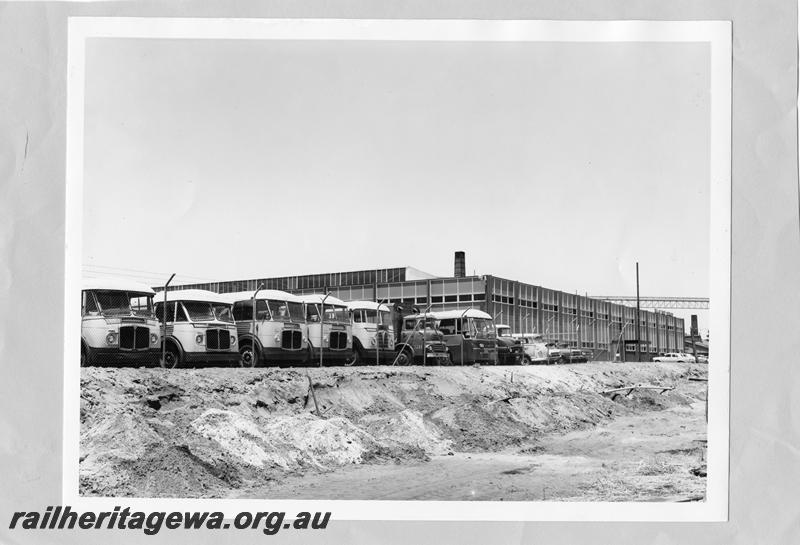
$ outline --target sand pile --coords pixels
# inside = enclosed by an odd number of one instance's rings
[[[81,493],[89,495],[202,497],[226,496],[234,489],[279,480],[290,474],[332,471],[351,464],[415,462],[455,452],[485,452],[532,445],[545,433],[562,433],[595,425],[621,415],[687,404],[695,400],[677,392],[641,392],[629,397],[601,395],[602,390],[642,383],[670,387],[691,377],[706,376],[704,365],[636,363],[595,363],[580,365],[511,367],[378,367],[286,369],[180,369],[82,368],[81,395]],[[322,416],[318,416],[308,391],[310,377]]]

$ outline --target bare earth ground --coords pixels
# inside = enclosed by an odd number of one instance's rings
[[[318,499],[640,501],[696,501],[705,498],[705,383],[688,379],[707,377],[705,365],[609,362],[552,366],[506,367],[376,367],[308,369],[324,417],[314,415],[305,369],[187,369],[183,370],[90,368],[82,370],[80,493],[87,495],[154,497],[224,497]],[[676,387],[665,393],[641,390],[614,398],[600,391],[635,384]]]

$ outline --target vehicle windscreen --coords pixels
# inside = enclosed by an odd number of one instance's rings
[[[220,321],[232,323],[234,321],[231,309],[231,305],[225,304],[213,304],[213,310],[217,320]]]
[[[192,301],[184,301],[183,304],[189,318],[193,322],[206,322],[215,320],[214,310],[212,304],[208,302]]]
[[[417,318],[412,318],[404,320],[404,330],[416,330],[420,331],[424,328],[431,328],[438,329],[437,321],[433,318],[430,317],[425,319]]]
[[[383,325],[388,326],[392,326],[391,312],[387,311],[380,311],[381,322],[379,322]]]
[[[132,315],[150,317],[154,316],[153,309],[152,296],[147,294],[123,291],[109,290],[99,290],[94,292],[102,315],[109,316],[113,316]]]
[[[484,318],[472,318],[471,320],[473,332],[477,338],[495,338],[496,336],[495,328],[492,320]]]
[[[290,302],[286,304],[288,304],[291,321],[296,322],[304,322],[305,320],[302,303]]]
[[[292,317],[290,311],[290,307],[291,303],[285,301],[269,300],[267,302],[272,317],[271,319],[275,321],[291,321]],[[302,311],[298,311],[298,315],[296,319],[302,321]],[[299,306],[299,304],[295,303],[294,304]]]
[[[497,336],[502,337],[510,337],[512,336],[511,329],[510,327],[501,327],[497,328]]]
[[[366,309],[363,311],[364,317],[364,322],[371,324],[378,324],[378,311],[371,309]]]
[[[350,319],[347,307],[341,306],[336,306],[324,305],[324,321],[330,323],[334,322],[337,323],[349,323]]]

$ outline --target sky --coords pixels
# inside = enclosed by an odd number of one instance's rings
[[[87,41],[83,249],[84,275],[125,275],[160,285],[174,271],[178,282],[226,280],[406,266],[443,276],[452,275],[454,250],[465,250],[468,274],[490,274],[571,292],[607,295],[635,294],[635,261],[640,263],[641,295],[705,297],[709,294],[710,57],[707,43],[519,43],[103,39]]]

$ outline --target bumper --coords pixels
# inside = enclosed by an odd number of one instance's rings
[[[518,364],[522,362],[523,354],[522,352],[498,351],[497,358],[498,364]]]
[[[156,365],[160,362],[161,352],[160,348],[136,351],[126,351],[115,348],[89,348],[87,354],[87,360],[88,364],[93,365],[113,364],[122,365]]]
[[[239,362],[240,356],[238,351],[232,352],[184,352],[184,362],[189,363],[201,362],[204,363],[226,363],[233,364]]]
[[[322,348],[322,355],[323,365],[332,365],[343,364],[352,359],[353,354],[352,349],[338,350],[333,350],[329,348]],[[311,360],[307,363],[311,365],[319,365],[320,355],[320,350],[317,348],[312,350]]]
[[[283,364],[298,364],[305,363],[308,359],[308,352],[306,349],[294,350],[290,350],[274,347],[263,347],[261,353],[261,358],[267,365],[272,362]]]
[[[421,364],[424,362],[434,364],[450,364],[450,357],[448,352],[438,352],[428,351],[425,356],[420,355],[416,357],[416,361]]]

